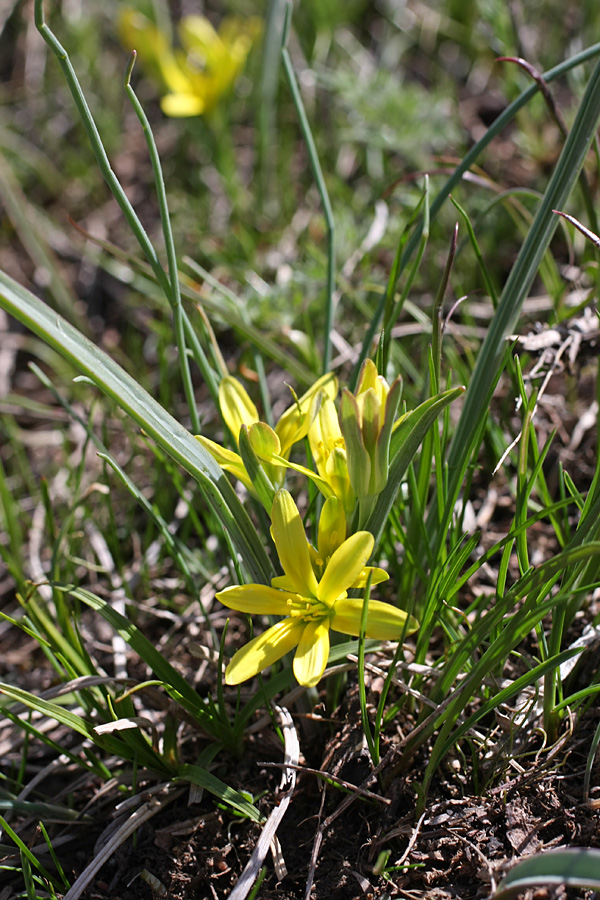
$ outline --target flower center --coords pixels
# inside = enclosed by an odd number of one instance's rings
[[[332,439],[331,438],[326,441],[322,439],[318,441],[317,446],[318,451],[325,465],[334,449],[340,449],[345,450],[345,442],[342,436]]]
[[[327,605],[315,598],[305,597],[298,594],[289,595],[286,602],[288,613],[291,617],[297,617],[307,622],[331,617],[333,611]]]

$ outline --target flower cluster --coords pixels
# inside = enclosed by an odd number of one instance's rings
[[[386,485],[389,466],[390,443],[400,399],[401,382],[398,377],[391,386],[378,374],[374,363],[368,358],[363,365],[355,394],[343,389],[339,415],[335,403],[338,390],[338,381],[332,373],[321,377],[300,399],[295,396],[274,429],[259,420],[258,412],[245,390],[235,378],[228,376],[222,379],[219,391],[219,401],[224,420],[240,450],[243,439],[247,454],[233,452],[202,436],[197,438],[224,469],[243,482],[252,493],[257,490],[247,463],[248,453],[255,457],[270,488],[266,500],[259,496],[269,512],[277,489],[283,485],[286,469],[294,469],[310,478],[326,498],[335,497],[341,502],[349,526],[358,514],[358,522],[365,522],[375,500]],[[315,470],[290,461],[292,445],[308,437]]]
[[[273,428],[259,419],[258,411],[242,385],[230,375],[222,379],[218,393],[223,420],[237,446],[238,453],[201,436],[196,436],[224,470],[236,477],[265,507],[272,520],[271,533],[284,575],[273,578],[271,585],[249,584],[229,587],[216,595],[225,606],[245,613],[281,616],[281,620],[237,651],[226,670],[227,684],[237,684],[251,678],[296,647],[293,669],[299,684],[313,686],[320,680],[328,660],[331,630],[358,637],[364,602],[363,596],[349,596],[347,592],[383,582],[389,577],[382,569],[366,565],[374,549],[374,536],[362,527],[387,482],[391,441],[400,399],[400,378],[388,385],[371,360],[364,361],[355,394],[344,388],[337,412],[338,381],[332,373],[322,377],[300,398],[293,394],[291,404]],[[325,498],[319,521],[316,549],[308,541],[297,505],[283,485],[289,468],[312,479]],[[416,620],[392,604],[368,599],[365,636],[382,640],[399,640],[418,627]],[[291,460],[292,447],[306,438],[314,468]]]

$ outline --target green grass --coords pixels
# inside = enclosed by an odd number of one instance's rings
[[[598,158],[590,149],[600,120],[600,45],[573,52],[541,26],[538,59],[551,90],[559,79],[573,109],[559,153],[540,161],[544,130],[560,133],[526,74],[507,63],[495,70],[490,54],[516,56],[521,34],[501,4],[443,4],[435,33],[425,18],[404,29],[356,4],[323,22],[316,5],[289,23],[289,5],[273,3],[265,34],[227,111],[207,121],[163,121],[152,82],[125,63],[110,24],[100,13],[70,25],[36,0],[35,22],[48,50],[41,83],[53,103],[48,118],[66,115],[75,139],[57,138],[38,105],[31,106],[36,125],[20,138],[10,118],[0,158],[0,185],[10,226],[3,238],[19,252],[21,277],[7,263],[0,272],[0,306],[26,329],[16,361],[13,392],[2,399],[0,462],[0,551],[11,586],[0,635],[36,647],[21,677],[7,668],[0,687],[1,724],[12,734],[13,766],[0,785],[2,851],[22,897],[54,897],[71,886],[57,835],[86,801],[86,790],[53,798],[31,780],[30,753],[56,765],[61,752],[85,784],[112,783],[111,802],[140,802],[148,819],[187,785],[216,797],[226,814],[264,825],[265,814],[236,787],[235,767],[247,752],[256,719],[269,714],[273,732],[281,734],[275,702],[304,712],[318,701],[317,688],[297,688],[289,654],[238,691],[223,681],[227,658],[272,621],[225,614],[214,594],[232,584],[267,584],[282,571],[269,529],[279,469],[265,462],[263,425],[233,433],[219,386],[229,371],[243,381],[263,420],[271,425],[297,397],[330,368],[354,392],[363,359],[372,358],[389,383],[402,374],[401,422],[390,435],[386,482],[375,496],[351,482],[358,501],[345,510],[348,531],[367,530],[376,538],[372,564],[385,566],[391,580],[367,588],[360,633],[331,645],[331,667],[357,653],[363,730],[383,791],[398,774],[410,775],[416,817],[426,811],[442,767],[460,758],[473,794],[498,784],[516,759],[510,739],[542,729],[549,749],[563,738],[570,715],[582,716],[596,698],[600,671],[577,638],[583,624],[596,624],[590,598],[600,585],[600,471],[569,460],[544,412],[543,394],[528,376],[535,361],[512,340],[532,327],[522,315],[531,292],[545,292],[547,324],[570,321],[564,266],[570,255],[591,298],[596,276],[598,249],[557,228],[556,208],[580,218],[594,231]],[[293,451],[284,482],[301,509],[308,538],[316,544],[326,479],[304,475],[316,465],[305,433]],[[461,136],[459,94],[479,65],[502,87],[505,110],[491,123]],[[92,231],[91,209],[107,200],[93,158],[122,214],[115,236],[71,238],[64,253],[61,203]],[[393,645],[367,639],[370,596],[393,603],[419,620],[419,630]],[[257,489],[243,492],[198,440],[197,433],[238,452]],[[104,291],[101,313],[88,315],[71,272],[74,247]],[[143,192],[132,199],[119,170],[133,141]],[[329,715],[346,688],[346,672],[331,668],[323,683]],[[578,420],[577,383],[568,372],[561,374],[562,415]],[[493,493],[505,501],[490,540],[476,519]],[[531,176],[523,185],[497,145],[511,141],[511,160],[528,160]],[[383,685],[374,710],[363,688],[375,664]],[[570,861],[558,856],[532,873],[553,880]],[[408,77],[423,65],[422,47],[429,48],[428,89]],[[407,733],[387,767],[386,751],[401,722]],[[152,808],[144,792],[164,782],[166,795]],[[497,738],[496,716],[508,719],[509,741]],[[344,429],[345,446],[360,456],[356,433]],[[571,883],[587,884],[584,857]],[[122,825],[123,842],[136,830],[133,816]],[[99,29],[111,36],[105,64]],[[588,790],[598,734],[585,769]],[[581,34],[594,10],[579,9]],[[374,241],[368,238],[373,221],[385,223]],[[36,666],[46,674],[39,688],[31,676]],[[378,56],[365,39],[376,28]],[[522,885],[515,874],[501,896]]]

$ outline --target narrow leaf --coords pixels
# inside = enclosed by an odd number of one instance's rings
[[[380,537],[392,506],[401,480],[427,432],[443,409],[464,392],[464,388],[460,387],[445,392],[427,400],[416,409],[406,415],[397,428],[392,436],[390,452],[391,458],[388,480],[386,486],[377,499],[375,506],[364,527],[374,535],[376,544]]]

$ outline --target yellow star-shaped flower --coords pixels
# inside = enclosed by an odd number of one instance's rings
[[[245,613],[279,615],[285,617],[236,652],[226,670],[225,679],[228,684],[235,685],[253,677],[297,646],[293,667],[298,683],[313,687],[320,680],[327,663],[330,645],[329,630],[359,636],[364,599],[348,597],[348,589],[365,584],[365,565],[373,550],[374,540],[370,533],[362,530],[339,542],[340,515],[329,509],[325,517],[339,533],[327,535],[320,529],[319,546],[326,551],[335,548],[326,560],[321,553],[316,557],[307,540],[301,517],[294,501],[288,491],[280,490],[275,496],[272,513],[272,536],[285,574],[273,579],[271,586],[252,584],[230,587],[216,595],[225,606]],[[382,640],[397,640],[418,627],[418,623],[405,612],[387,603],[371,600],[368,605],[366,637]],[[374,569],[374,583],[387,576],[379,569]],[[318,579],[315,568],[323,572]]]

